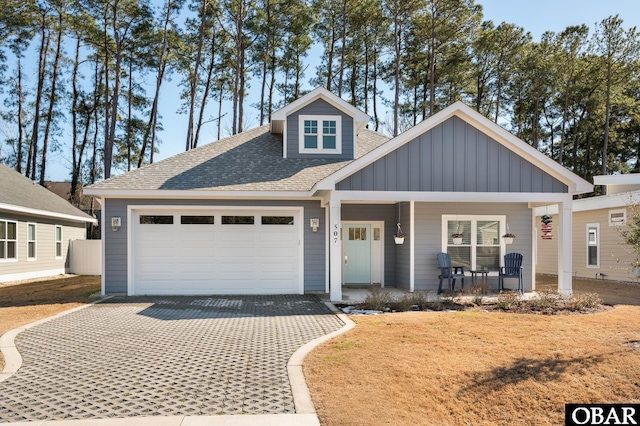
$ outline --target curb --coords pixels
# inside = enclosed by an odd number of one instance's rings
[[[294,400],[295,412],[301,414],[315,414],[316,412],[303,372],[302,364],[307,354],[321,344],[329,340],[354,328],[355,324],[346,314],[342,313],[330,302],[324,302],[327,307],[345,324],[342,328],[331,333],[313,340],[307,343],[294,352],[287,364],[287,370]]]
[[[22,358],[15,345],[15,339],[18,334],[26,330],[49,321],[69,314],[86,308],[90,306],[111,298],[112,296],[108,296],[103,298],[82,306],[77,307],[28,324],[11,330],[0,336],[0,352],[3,354],[5,363],[4,369],[0,373],[0,383],[7,379],[18,371],[22,365]]]

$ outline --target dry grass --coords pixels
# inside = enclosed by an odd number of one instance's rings
[[[640,403],[640,306],[617,305],[614,309],[597,314],[564,316],[545,316],[490,312],[412,312],[353,318],[359,326],[323,345],[308,355],[305,361],[304,370],[322,425],[492,425],[496,424],[543,425],[563,424],[565,402],[614,402]],[[640,286],[613,285],[617,297],[624,292],[640,303]],[[606,283],[600,281],[592,284],[607,298]],[[578,285],[578,291],[594,291],[590,283]]]
[[[90,302],[90,295],[100,291],[100,276],[65,276],[54,278],[7,284],[0,284],[0,335],[10,330]],[[4,367],[4,359],[0,353],[0,372]]]

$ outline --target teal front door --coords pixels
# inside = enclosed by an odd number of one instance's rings
[[[365,224],[350,224],[344,226],[344,236],[343,240],[344,244],[344,284],[371,284],[371,225]]]

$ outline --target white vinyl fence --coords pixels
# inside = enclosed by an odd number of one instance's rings
[[[70,240],[69,257],[69,272],[73,274],[84,275],[102,275],[102,244],[101,240]]]

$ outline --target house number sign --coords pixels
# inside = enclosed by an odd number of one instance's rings
[[[336,223],[334,223],[333,226],[333,231],[332,236],[334,245],[336,245],[338,244],[339,236],[339,225]]]

